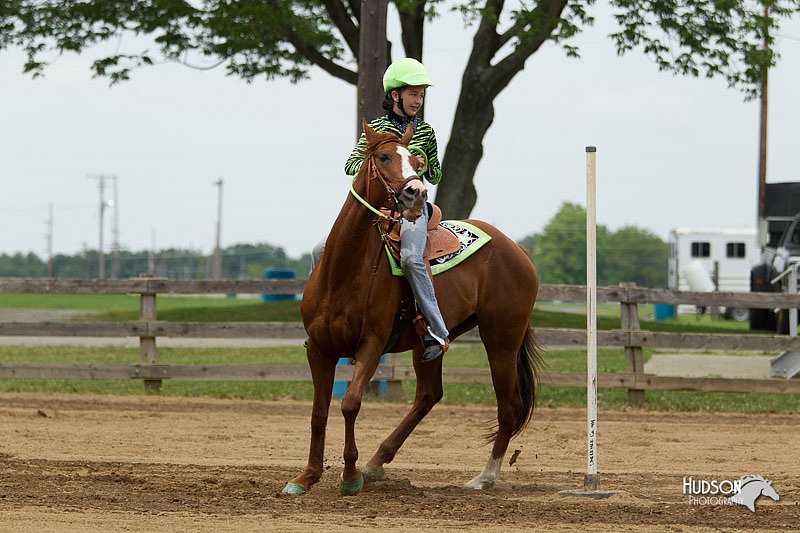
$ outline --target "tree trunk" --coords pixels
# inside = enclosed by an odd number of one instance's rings
[[[425,0],[418,1],[417,5],[402,10],[398,8],[401,27],[401,37],[406,57],[411,57],[422,62],[424,27],[425,17],[424,19]]]
[[[369,121],[382,114],[382,76],[387,60],[385,55],[387,51],[383,44],[386,40],[387,0],[362,0],[360,30],[360,41],[358,63],[357,108],[356,141],[362,132],[363,121]]]
[[[468,218],[477,200],[477,194],[473,179],[478,165],[483,155],[483,139],[494,119],[494,109],[491,96],[485,93],[485,88],[481,86],[476,77],[465,76],[462,82],[461,92],[452,127],[450,139],[447,145],[442,165],[443,178],[438,187],[436,197],[436,203],[442,210],[446,219],[463,219]]]
[[[451,132],[442,165],[443,176],[437,191],[436,200],[446,217],[458,219],[468,218],[477,200],[477,193],[473,181],[475,172],[483,154],[483,139],[494,118],[493,101],[500,93],[524,67],[525,62],[555,31],[568,0],[541,0],[534,9],[535,21],[520,19],[501,35],[496,30],[505,0],[487,0],[483,15],[473,40],[473,48],[462,78],[461,90]],[[513,51],[498,61],[495,56],[508,42],[523,31],[528,33],[527,38],[516,45]],[[534,28],[525,29],[533,23]]]

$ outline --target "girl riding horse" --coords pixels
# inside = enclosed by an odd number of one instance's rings
[[[388,112],[368,124],[373,130],[380,133],[393,133],[401,138],[410,124],[414,135],[408,147],[412,155],[416,173],[433,185],[440,182],[442,175],[438,158],[438,149],[434,130],[429,124],[418,118],[424,99],[426,88],[433,85],[423,65],[413,58],[405,58],[394,62],[387,69],[383,78],[384,97],[383,108]],[[430,362],[444,354],[449,344],[449,333],[441,314],[432,282],[423,258],[427,239],[427,226],[430,213],[425,209],[422,216],[414,222],[403,221],[400,227],[401,246],[400,255],[401,268],[410,285],[417,305],[429,325],[422,339],[425,349],[422,358],[423,362]],[[345,165],[345,173],[354,177],[361,169],[365,158],[366,138],[363,132]],[[325,246],[324,240],[312,250],[312,271],[320,260]],[[422,180],[409,181],[408,186],[422,194],[427,194]]]

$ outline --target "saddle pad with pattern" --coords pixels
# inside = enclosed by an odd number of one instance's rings
[[[436,275],[446,271],[456,266],[469,257],[492,239],[490,235],[470,223],[461,221],[441,221],[439,227],[451,231],[459,240],[459,249],[452,253],[430,260],[432,274]],[[392,274],[396,276],[404,276],[399,264],[388,248],[384,246],[387,254]]]

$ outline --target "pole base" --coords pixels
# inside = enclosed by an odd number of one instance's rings
[[[584,488],[582,491],[578,490],[571,490],[559,491],[559,496],[564,497],[575,496],[592,498],[593,499],[603,499],[618,494],[623,494],[623,491],[600,491],[600,474],[585,474],[584,479]]]

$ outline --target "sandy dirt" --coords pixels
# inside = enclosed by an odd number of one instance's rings
[[[797,460],[800,415],[668,414],[633,410],[600,412],[599,461],[604,488],[624,492],[602,500],[559,497],[560,490],[581,488],[585,466],[585,415],[581,409],[541,409],[529,428],[510,448],[522,450],[514,466],[506,464],[496,488],[481,493],[461,487],[483,467],[490,449],[479,440],[494,415],[491,408],[439,405],[415,432],[387,470],[386,480],[370,484],[356,497],[341,497],[335,485],[342,467],[343,423],[336,403],[332,406],[326,453],[327,472],[309,494],[290,498],[279,494],[286,481],[301,471],[307,455],[310,403],[291,401],[262,402],[226,400],[62,395],[0,394],[0,531],[232,531],[447,530],[664,531],[797,530],[800,523],[800,465]],[[744,474],[759,474],[771,480],[781,499],[777,502],[761,497],[755,515],[743,506],[690,505],[682,490],[683,476],[698,479],[737,479]],[[365,403],[356,430],[363,464],[408,408],[401,404]]]

